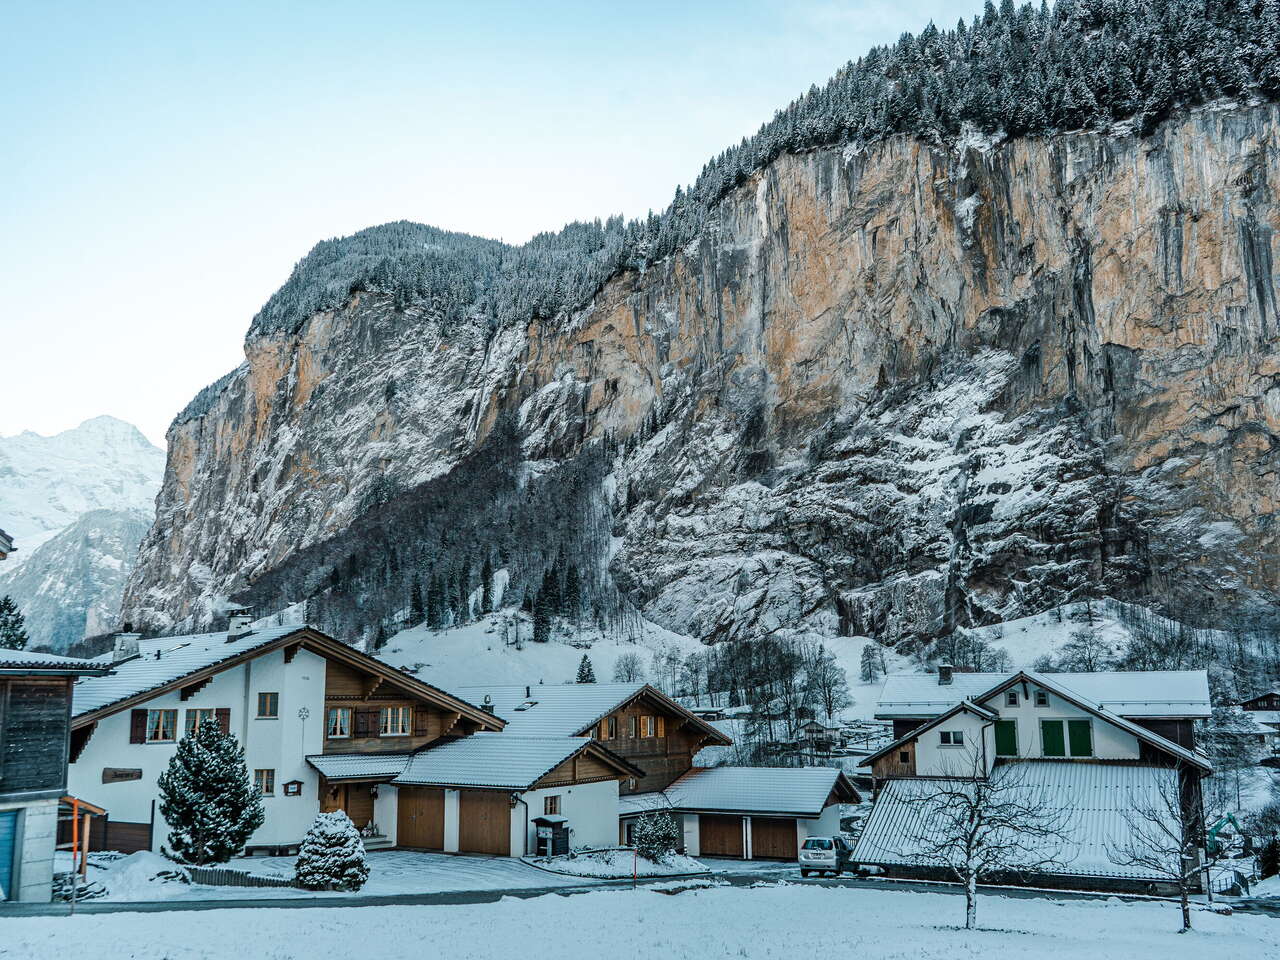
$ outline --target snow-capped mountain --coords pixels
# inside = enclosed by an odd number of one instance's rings
[[[0,526],[13,536],[19,550],[5,564],[20,564],[32,556],[37,547],[90,511],[101,510],[152,512],[164,468],[164,452],[150,443],[135,426],[110,416],[99,416],[83,422],[77,427],[48,437],[29,431],[0,439]]]
[[[122,592],[133,567],[138,545],[150,525],[150,512],[139,511],[93,510],[84,515],[35,549],[21,566],[11,569],[0,568],[0,595],[12,595],[24,615],[31,645],[48,646],[60,651],[83,638],[116,629]]]

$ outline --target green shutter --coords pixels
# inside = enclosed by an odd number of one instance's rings
[[[1070,754],[1074,757],[1088,757],[1093,755],[1090,720],[1069,720],[1067,724],[1069,737]]]
[[[1042,750],[1044,757],[1066,757],[1063,727],[1063,722],[1059,720],[1041,720]]]
[[[1017,756],[1017,725],[1015,720],[997,720],[995,726],[995,740],[997,756]]]

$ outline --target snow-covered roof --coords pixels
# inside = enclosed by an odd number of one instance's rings
[[[622,703],[637,695],[646,685],[642,682],[628,683],[587,684],[505,685],[460,688],[458,694],[475,703],[482,703],[488,695],[496,715],[508,722],[505,733],[523,736],[551,736],[570,737],[578,734]]]
[[[0,670],[46,670],[60,672],[84,672],[88,674],[98,674],[106,669],[103,665],[92,661],[55,655],[42,652],[22,650],[0,649]]]
[[[278,640],[304,628],[297,625],[288,625],[255,631],[229,642],[225,632],[159,638],[139,641],[139,656],[115,665],[109,675],[82,679],[75,684],[73,699],[73,716],[88,713],[172,682],[190,674]]]
[[[399,784],[439,785],[526,789],[560,764],[591,743],[590,738],[522,736],[505,731],[501,733],[478,733],[447,742],[415,754],[393,782]]]
[[[376,753],[374,754],[341,754],[311,755],[306,758],[309,764],[329,780],[340,780],[394,777],[403,771],[411,759],[411,753]]]
[[[1207,718],[1212,714],[1206,670],[1182,671],[1055,673],[1050,676],[1061,687],[1114,713],[1127,717],[1166,717]],[[931,717],[948,709],[961,700],[980,700],[983,694],[1013,676],[1014,672],[988,673],[957,673],[950,684],[940,685],[936,675],[911,673],[886,675],[875,716],[882,719]]]
[[[1149,766],[1027,761],[1016,764],[1021,772],[1009,795],[1032,803],[1051,797],[1065,814],[1064,842],[1056,856],[1062,865],[1042,869],[1038,872],[1068,875],[1158,879],[1144,868],[1115,864],[1109,856],[1131,833],[1124,814],[1138,806],[1162,809],[1162,792],[1177,789],[1177,773],[1170,768]],[[911,801],[913,797],[926,796],[944,782],[952,789],[956,782],[930,778],[889,780],[878,797],[854,851],[855,863],[881,865],[928,865],[919,855],[921,847],[916,836],[937,837],[938,818],[929,816],[930,805]],[[1040,856],[1052,852],[1047,846]]]
[[[707,768],[693,768],[662,791],[619,798],[619,816],[626,816],[663,808],[685,811],[710,811],[750,814],[777,814],[811,818],[820,816],[832,791],[843,776],[839,769],[823,767],[777,768],[720,766]],[[858,795],[846,778],[846,788],[854,798]]]

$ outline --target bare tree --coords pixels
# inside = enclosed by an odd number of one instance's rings
[[[613,672],[613,681],[618,682],[635,682],[644,681],[645,673],[642,660],[638,653],[630,652],[622,655],[615,661]]]
[[[1184,790],[1180,776],[1167,777],[1153,795],[1131,791],[1124,817],[1129,836],[1123,842],[1109,847],[1108,856],[1117,865],[1143,868],[1178,889],[1182,915],[1182,932],[1192,929],[1190,895],[1202,874],[1206,874],[1220,855],[1206,853],[1204,849],[1204,815],[1199,790]]]
[[[806,669],[807,680],[816,699],[821,705],[828,719],[833,718],[837,712],[851,705],[853,701],[849,693],[846,671],[838,664],[835,657],[825,645],[819,643],[811,652]],[[864,652],[870,647],[864,647]]]
[[[998,764],[987,774],[981,754],[975,749],[966,750],[965,760],[952,765],[944,778],[925,781],[899,781],[907,792],[904,802],[916,808],[904,835],[899,854],[919,863],[936,865],[953,874],[965,886],[966,928],[975,928],[977,917],[977,884],[1000,874],[1022,875],[1063,865],[1062,850],[1072,841],[1070,808],[1045,786],[1028,781],[1025,764],[1015,763]]]

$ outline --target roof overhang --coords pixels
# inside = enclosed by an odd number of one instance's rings
[[[959,713],[968,712],[987,722],[997,719],[998,713],[969,700],[963,700],[950,709],[926,722],[877,751],[864,757],[857,766],[868,766],[874,761],[907,743],[919,738],[918,737]]]

